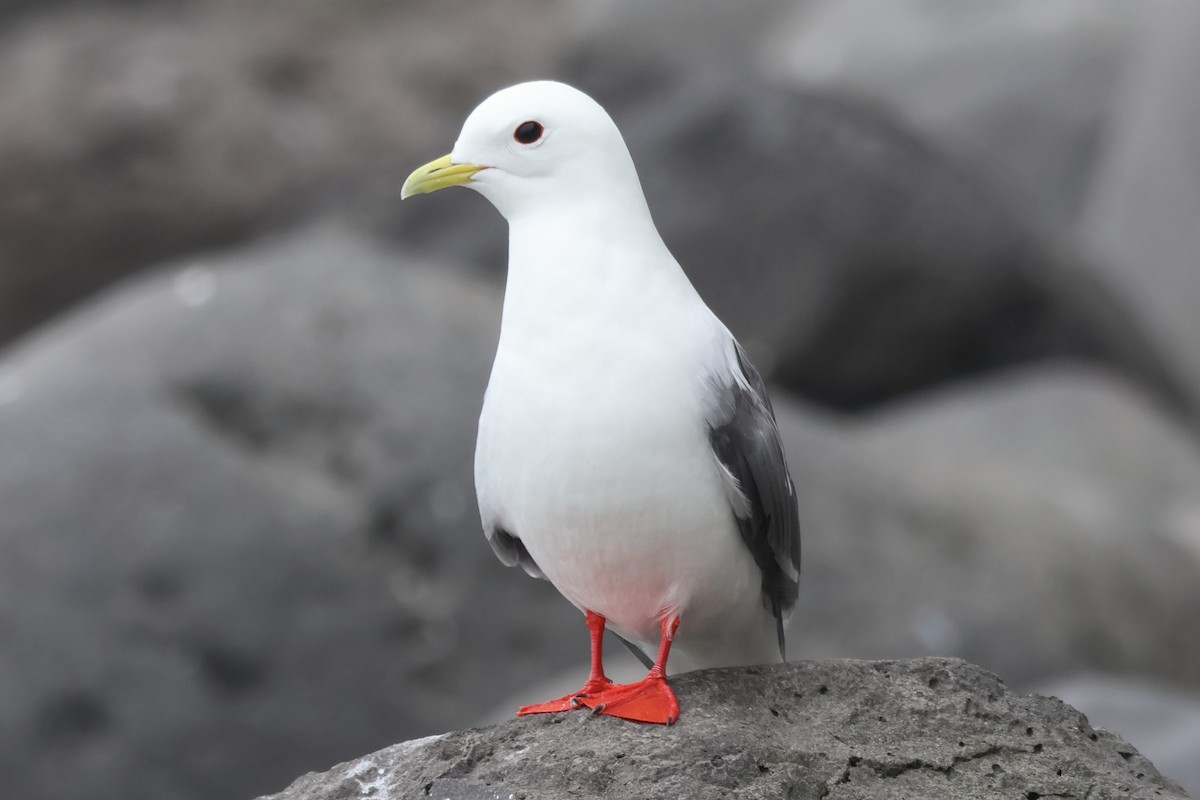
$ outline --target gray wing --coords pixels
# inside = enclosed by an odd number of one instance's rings
[[[485,535],[494,552],[500,561],[506,566],[520,566],[532,577],[545,579],[544,575],[520,539],[498,524],[488,523],[485,527]]]
[[[761,571],[764,603],[776,617],[780,651],[786,660],[783,622],[797,600],[800,563],[800,535],[797,502],[772,408],[762,379],[739,344],[734,341],[729,375],[710,377],[711,387],[716,393],[716,401],[707,421],[710,444],[727,478],[731,506],[743,540]]]

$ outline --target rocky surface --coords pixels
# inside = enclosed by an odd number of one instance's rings
[[[1189,621],[1200,604],[1200,453],[1181,427],[1121,383],[1091,372],[1033,370],[954,390],[838,428],[817,428],[776,405],[800,499],[805,561],[800,601],[790,630],[793,651],[805,657],[847,655],[872,658],[939,653],[963,656],[1026,686],[1032,679],[1089,668],[1151,675],[1187,685],[1200,684],[1200,631]]]
[[[498,85],[545,71],[557,53],[552,0],[523,0],[500,7],[456,1],[388,3],[363,1],[331,4],[317,0],[205,0],[201,2],[64,3],[57,13],[30,14],[0,31],[0,208],[0,343],[127,273],[171,255],[230,242],[277,227],[315,206],[344,202],[355,186],[375,203],[393,203],[407,170],[429,158],[425,142],[454,135],[463,112]],[[469,26],[459,24],[465,12],[474,20]]]
[[[1086,797],[1095,800],[1184,798],[1183,790],[1162,775],[1131,745],[1107,731],[1093,729],[1083,715],[1056,699],[1012,693],[998,678],[968,663],[947,658],[907,661],[833,661],[689,673],[673,680],[683,704],[681,722],[670,728],[638,725],[583,712],[518,719],[492,728],[454,732],[397,745],[298,780],[272,800],[338,800],[355,797],[394,798],[423,796],[452,799],[685,797],[700,800],[723,798],[993,798]]]
[[[245,797],[278,785],[299,772],[407,737],[469,724],[500,694],[516,691],[532,672],[565,666],[573,651],[559,641],[587,642],[577,613],[546,584],[502,567],[481,538],[471,479],[474,425],[497,331],[499,296],[436,266],[332,229],[320,229],[223,258],[180,263],[98,302],[63,325],[31,339],[0,364],[0,629],[0,769],[4,795],[32,800]]]
[[[1200,243],[1200,183],[1194,177],[1200,173],[1200,108],[1190,79],[1200,68],[1200,8],[1191,3],[1166,3],[1159,14],[1147,15],[1139,27],[1140,56],[1131,66],[1120,97],[1120,112],[1106,141],[1104,165],[1098,170],[1084,222],[1084,236],[1099,272],[1120,293],[1145,321],[1158,349],[1194,397],[1200,397],[1200,360],[1197,356],[1197,343],[1200,339],[1200,316],[1194,312],[1200,302],[1200,269],[1196,269]]]
[[[1123,71],[1131,57],[1139,8],[1116,0],[1018,0],[1001,4],[977,0],[820,0],[801,5],[771,30],[759,56],[766,72],[809,86],[822,86],[868,100],[891,110],[998,190],[1022,218],[1047,232],[1075,226],[1087,199],[1110,119],[1114,114]]]
[[[1198,296],[1194,254],[1197,249],[1195,226],[1200,200],[1193,181],[1200,116],[1187,78],[1196,71],[1200,21],[1194,4],[1166,2],[1131,4],[1102,0],[1023,0],[1011,3],[865,0],[821,0],[801,5],[775,26],[758,53],[765,72],[801,86],[816,87],[875,104],[905,121],[940,152],[950,154],[1002,197],[1008,210],[1057,241],[1070,243],[1088,253],[1085,261],[1135,315],[1174,376],[1192,398],[1200,397],[1200,367],[1192,354],[1198,333],[1192,309]]]
[[[877,463],[905,464],[904,474],[915,482],[956,494],[960,483],[988,491],[1003,506],[1038,501],[1079,522],[1100,542],[1138,542],[1160,536],[1200,560],[1200,448],[1182,419],[1160,406],[1133,385],[1102,371],[1058,366],[1018,370],[930,395],[857,420],[862,441],[877,452]]]
[[[1200,750],[1200,692],[1188,691],[1139,678],[1085,674],[1066,677],[1037,686],[1038,693],[1055,696],[1085,712],[1093,725],[1105,728],[1138,744],[1139,750],[1157,766],[1163,774],[1176,781],[1193,797],[1200,797],[1200,764],[1196,757]]]
[[[1046,221],[984,188],[978,165],[993,165],[1001,177],[1030,174],[1046,181],[1059,168],[1082,172],[1068,154],[1090,153],[1115,80],[1114,12],[1058,6],[1034,52],[1066,55],[1048,65],[1027,57],[1031,10],[1007,18],[973,5],[986,39],[1013,70],[955,69],[957,96],[979,109],[945,117],[987,135],[966,150],[896,123],[905,114],[848,100],[843,86],[787,92],[749,70],[754,43],[785,32],[773,21],[785,11],[773,0],[739,9],[740,67],[719,71],[726,60],[634,60],[611,43],[633,29],[652,36],[654,12],[620,1],[584,13],[554,0],[524,0],[462,27],[460,3],[262,3],[208,2],[63,3],[56,13],[31,14],[0,32],[0,186],[0,342],[126,273],[169,255],[246,238],[321,206],[399,229],[404,239],[500,275],[503,223],[479,201],[473,214],[441,196],[398,215],[394,189],[410,167],[448,149],[463,116],[481,96],[505,82],[547,74],[576,81],[609,103],[633,146],[664,234],[706,295],[782,384],[829,405],[854,409],[1000,366],[1062,355],[1113,364],[1165,395],[1177,394],[1179,381],[1122,299],[1039,235]],[[876,52],[880,72],[903,86],[930,86],[911,42],[908,50]],[[1017,133],[1055,131],[1046,147],[1035,147],[994,120],[1030,120],[1033,109],[1062,117],[1062,125],[1027,125]],[[850,14],[828,41],[871,41],[861,15]],[[677,15],[698,31],[720,28],[718,6]],[[981,75],[1003,76],[997,93],[971,93]],[[923,30],[921,12],[905,5],[903,30]],[[946,90],[929,88],[933,108],[946,110]],[[818,3],[805,5],[815,20],[832,11]],[[1056,81],[1025,81],[1028,73],[1057,75]]]
[[[701,63],[743,64],[753,61],[762,43],[791,10],[811,4],[812,0],[744,0],[735,5],[717,0],[659,0],[649,3],[632,0],[568,0],[565,29],[572,40],[572,51],[604,55],[615,62],[630,60],[639,62],[658,61],[686,68]]]
[[[8,0],[0,15],[0,342],[148,263],[161,267],[0,352],[0,795],[32,800],[243,797],[278,788],[296,775],[403,739],[464,727],[549,692],[528,682],[558,675],[577,687],[587,646],[577,614],[546,585],[500,567],[479,535],[470,476],[474,421],[495,338],[505,224],[479,196],[449,191],[398,207],[396,189],[411,167],[446,151],[472,104],[499,85],[532,76],[574,80],[606,102],[627,134],[663,232],[704,293],[769,373],[801,500],[806,566],[789,649],[802,657],[967,656],[1025,689],[1102,671],[1111,676],[1071,697],[1186,779],[1200,738],[1189,724],[1133,726],[1127,719],[1177,720],[1200,684],[1200,464],[1197,409],[1195,110],[1191,85],[1200,33],[1191,3],[984,2],[823,0],[718,3],[528,0],[483,7],[466,1]],[[899,769],[876,752],[846,775],[888,783],[951,777],[976,761]],[[849,54],[842,74],[795,79],[833,47]],[[710,761],[694,768],[772,780],[746,760]],[[281,230],[295,222],[304,231],[214,254],[209,248]],[[599,721],[574,719],[505,729],[552,733]],[[472,792],[467,763],[437,788]],[[851,754],[829,749],[833,773],[840,777]],[[343,227],[310,223],[332,212]],[[388,234],[390,246],[351,230]]]
[[[329,225],[220,256],[171,264],[152,279],[131,284],[23,345],[0,363],[0,493],[0,625],[12,654],[0,663],[0,769],[27,798],[249,795],[315,767],[404,738],[472,724],[509,698],[528,702],[544,692],[529,677],[562,674],[586,654],[579,615],[546,584],[501,567],[480,537],[470,474],[475,419],[496,334],[500,296],[491,285]],[[856,423],[822,416],[777,392],[775,404],[801,498],[806,570],[791,636],[793,655],[877,657],[944,653],[968,656],[1019,681],[1083,669],[1122,670],[1200,683],[1200,647],[1188,611],[1200,606],[1195,523],[1200,456],[1168,418],[1121,382],[1092,373],[1048,370],[1005,382],[976,385]]]

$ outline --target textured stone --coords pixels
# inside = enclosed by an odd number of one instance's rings
[[[1082,230],[1101,273],[1142,317],[1157,348],[1193,398],[1200,399],[1200,357],[1197,353],[1200,331],[1200,225],[1200,107],[1193,78],[1200,70],[1200,7],[1193,3],[1170,2],[1154,6],[1160,13],[1143,15],[1142,25],[1136,26],[1141,44],[1122,91],[1118,119],[1108,137]]]
[[[1023,218],[1054,234],[1071,231],[1086,201],[1098,152],[1114,111],[1123,69],[1134,46],[1131,24],[1145,5],[1109,0],[1011,0],[1002,4],[979,0],[820,0],[794,10],[790,18],[777,24],[764,47],[764,70],[808,86],[821,86],[887,107],[916,128],[939,149],[951,154],[1002,195]]]
[[[1200,796],[1200,765],[1196,757],[1200,750],[1200,692],[1185,691],[1142,678],[1109,676],[1091,674],[1070,676],[1039,685],[1037,692],[1058,697],[1085,712],[1093,725],[1105,728],[1138,744],[1139,750],[1156,764],[1163,774],[1176,781],[1193,797]]]
[[[897,406],[862,420],[862,431],[885,460],[907,464],[906,475],[929,484],[955,488],[959,479],[973,486],[983,485],[998,498],[1016,503],[1038,495],[1086,527],[1098,541],[1132,541],[1161,535],[1200,560],[1200,448],[1181,418],[1158,405],[1138,389],[1103,372],[1045,367],[1020,371]]]
[[[1185,794],[1120,737],[1091,727],[1083,715],[1056,699],[1014,694],[995,676],[964,662],[946,659],[877,662],[835,661],[688,673],[674,680],[683,708],[681,722],[670,728],[639,725],[583,712],[524,718],[489,728],[454,732],[396,745],[321,773],[304,776],[272,800],[331,800],[358,797],[385,799],[427,796],[460,800],[490,798],[620,798],[653,796],[716,800],[734,796],[742,798],[974,798],[1088,797],[1092,800],[1183,798]]]
[[[330,228],[218,257],[181,263],[114,293],[22,345],[0,363],[0,615],[0,767],[6,796],[35,800],[248,797],[304,771],[403,738],[466,724],[537,671],[564,667],[571,652],[557,643],[571,635],[586,641],[578,613],[543,583],[500,566],[481,536],[471,479],[474,426],[498,326],[498,293],[438,267]]]
[[[63,9],[77,4],[81,4],[81,0],[0,0],[0,29],[23,21],[28,17],[49,13],[60,13]],[[189,0],[88,0],[91,6],[101,6],[143,8],[156,5],[187,2]]]
[[[963,656],[1025,686],[1046,676],[1088,670],[1147,675],[1187,686],[1200,686],[1200,630],[1193,621],[1200,604],[1200,453],[1185,429],[1132,388],[1101,373],[1046,369],[1029,370],[948,390],[837,428],[820,430],[777,407],[799,495],[805,548],[800,597],[790,631],[793,652],[806,656],[892,657],[935,653]]]
[[[796,5],[809,5],[813,0],[744,0],[736,4],[714,0],[658,0],[650,4],[639,0],[572,0],[568,4],[568,35],[574,40],[574,50],[602,54],[614,60],[667,61],[683,66],[721,62],[743,65],[754,60],[763,39]]]
[[[461,111],[498,86],[546,69],[556,55],[554,0],[522,0],[502,6],[448,0],[396,3],[307,0],[207,0],[200,2],[71,3],[0,31],[0,287],[0,343],[132,270],[190,250],[233,241],[277,227],[313,206],[344,203],[350,195],[393,208],[406,169],[428,157],[423,144],[456,131]]]
[[[586,652],[579,615],[546,584],[499,566],[479,534],[469,481],[474,420],[494,343],[500,295],[491,287],[334,229],[322,229],[220,258],[185,262],[111,295],[10,353],[0,366],[0,549],[0,631],[8,654],[0,663],[0,768],[13,792],[30,799],[246,796],[312,768],[394,740],[471,723],[508,696],[543,699],[527,685],[530,677],[558,673]],[[948,422],[939,430],[914,406],[857,426],[818,417],[776,393],[776,405],[799,489],[805,538],[803,593],[792,629],[793,654],[888,655],[945,652],[969,654],[1024,681],[1072,669],[1125,669],[1195,681],[1199,659],[1189,611],[1200,604],[1194,559],[1139,508],[1174,516],[1186,532],[1188,447],[1133,394],[1067,375],[1059,390],[979,388],[974,396],[930,404]],[[1104,498],[1098,517],[1057,503],[1093,462],[1103,479],[1082,496]],[[1071,442],[1099,436],[1101,443],[1071,455]]]

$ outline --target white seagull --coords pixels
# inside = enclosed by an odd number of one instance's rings
[[[402,198],[460,184],[482,193],[508,221],[510,230],[508,273],[498,348],[480,416],[475,461],[477,497],[486,537],[502,562],[549,581],[585,615],[591,638],[591,672],[581,691],[544,703],[520,708],[518,715],[580,708],[639,721],[670,724],[679,717],[679,703],[665,680],[668,653],[685,669],[762,663],[784,659],[784,624],[799,591],[800,539],[795,495],[765,384],[733,336],[701,299],[656,231],[625,141],[607,113],[589,96],[562,83],[539,81],[509,87],[489,97],[470,114],[451,153],[416,170],[403,185]],[[616,686],[603,673],[601,642],[606,624],[616,631],[651,669],[645,680]]]

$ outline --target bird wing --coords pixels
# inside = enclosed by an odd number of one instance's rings
[[[762,379],[739,344],[730,337],[730,354],[725,374],[710,375],[710,383],[716,394],[716,400],[706,422],[710,444],[722,470],[731,507],[743,540],[761,571],[764,602],[776,618],[781,656],[785,658],[784,623],[798,596],[800,561],[800,535],[797,502],[773,411]]]
[[[532,577],[545,579],[544,575],[520,539],[497,524],[491,523],[485,523],[485,535],[494,552],[500,561],[506,566],[520,566]]]

